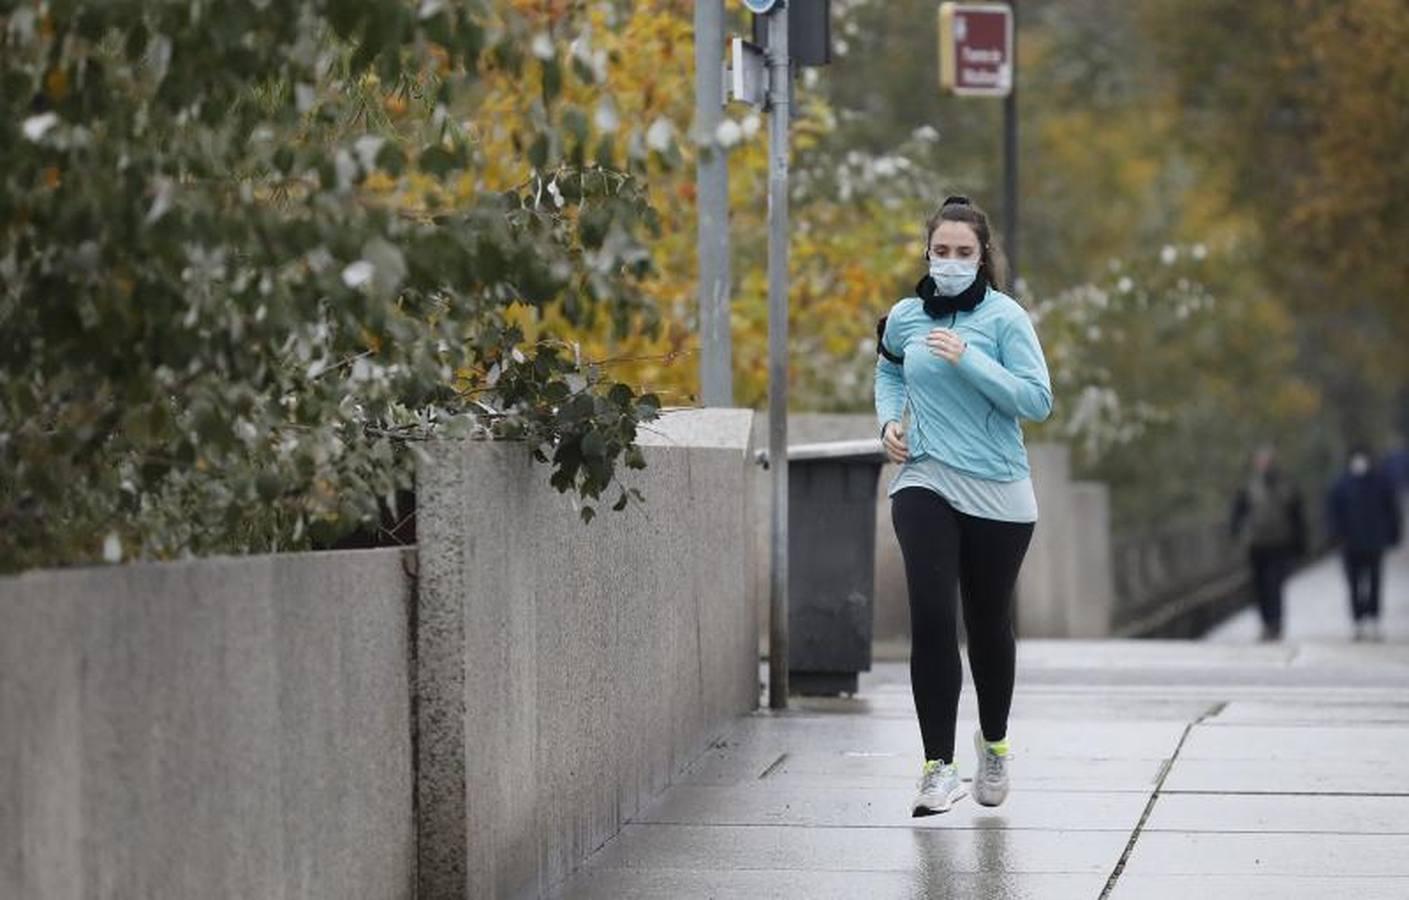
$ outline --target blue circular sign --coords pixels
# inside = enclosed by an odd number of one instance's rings
[[[770,12],[775,5],[777,5],[778,0],[744,0],[744,5],[753,13],[762,15]]]

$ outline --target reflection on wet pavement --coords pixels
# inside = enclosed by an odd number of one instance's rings
[[[912,820],[908,811],[922,760],[905,663],[881,663],[863,677],[855,699],[798,699],[786,714],[761,712],[742,718],[556,894],[572,898],[980,898],[984,900],[1135,900],[1239,898],[1409,897],[1409,707],[1409,644],[1358,645],[1330,637],[1282,645],[1239,643],[1235,629],[1210,642],[1023,642],[1010,733],[1014,749],[1011,795],[1004,806],[990,810],[966,798],[947,814]],[[1387,622],[1409,624],[1409,556],[1401,553],[1389,569]],[[1333,613],[1313,608],[1304,584],[1326,586],[1332,561],[1307,573],[1291,586],[1304,627]],[[973,692],[966,686],[957,733],[974,729]],[[961,774],[971,775],[974,761],[960,754]],[[1342,596],[1315,601],[1340,611]]]

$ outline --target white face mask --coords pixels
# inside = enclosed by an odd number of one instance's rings
[[[1349,465],[1350,472],[1354,475],[1358,476],[1362,476],[1368,473],[1371,467],[1369,459],[1362,455],[1356,455],[1351,458]]]
[[[929,263],[929,272],[939,294],[946,297],[952,297],[962,293],[970,287],[976,279],[979,265],[977,261],[968,261],[956,259],[931,259]]]

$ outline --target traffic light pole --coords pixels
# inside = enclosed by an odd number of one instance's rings
[[[784,710],[788,704],[788,668],[789,646],[788,623],[788,451],[787,446],[788,368],[789,221],[788,194],[790,143],[791,72],[787,3],[779,3],[768,15],[768,47],[770,116],[768,217],[769,353],[769,454],[772,484],[769,673],[769,707]]]
[[[1012,23],[1012,43],[1010,64],[1012,73],[1011,88],[1004,100],[1004,243],[1009,265],[1009,275],[1015,292],[1019,269],[1019,246],[1018,241],[1019,195],[1018,92],[1018,28],[1019,6],[1018,0],[1010,0]]]
[[[695,142],[697,150],[698,288],[700,400],[705,407],[733,406],[732,341],[730,318],[730,272],[728,216],[728,175],[726,151],[716,136],[723,117],[724,91],[720,62],[724,55],[724,0],[696,0],[694,13],[696,78]]]

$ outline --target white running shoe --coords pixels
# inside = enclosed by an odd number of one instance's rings
[[[978,758],[978,765],[973,780],[974,799],[982,806],[993,807],[1001,805],[1005,800],[1009,790],[1008,757],[993,751],[985,740],[981,730],[975,732],[974,743]]]
[[[925,762],[918,793],[912,805],[912,817],[919,817],[947,812],[961,799],[967,794],[960,780],[956,765],[931,760]]]

